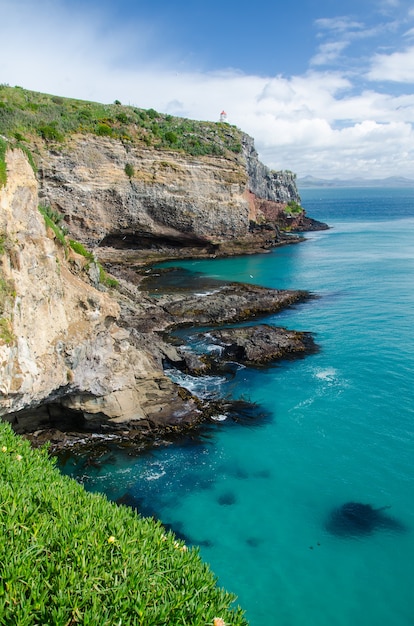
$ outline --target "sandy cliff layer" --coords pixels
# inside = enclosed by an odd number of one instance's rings
[[[128,330],[118,325],[119,307],[116,301],[75,275],[61,245],[56,243],[51,232],[46,232],[44,221],[38,210],[38,186],[32,170],[21,151],[17,150],[7,152],[7,185],[0,190],[0,228],[2,247],[0,258],[1,277],[0,400],[0,414],[15,422],[17,430],[26,428],[31,415],[17,412],[34,408],[47,401],[50,409],[58,413],[59,405],[82,411],[86,417],[98,415],[111,420],[139,420],[191,412],[194,408],[190,402],[182,401],[176,390],[149,352],[133,347]],[[49,420],[50,411],[45,411],[44,420]]]
[[[293,174],[288,172],[272,172],[260,162],[251,138],[244,134],[243,149],[239,154],[227,152],[226,156],[191,156],[178,151],[162,151],[140,145],[125,145],[118,140],[90,135],[72,135],[58,151],[49,149],[44,143],[39,143],[40,161],[39,174],[41,200],[64,214],[68,228],[74,237],[90,246],[143,249],[153,247],[170,246],[178,248],[219,246],[244,241],[251,246],[253,237],[272,246],[280,235],[278,226],[299,228],[303,214],[288,218],[284,210],[288,202],[300,202]],[[267,223],[268,229],[253,228]],[[125,170],[126,165],[130,167],[128,176]]]

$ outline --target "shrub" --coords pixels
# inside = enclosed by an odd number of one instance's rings
[[[110,105],[77,100],[44,94],[5,85],[0,91],[0,132],[6,136],[30,143],[34,133],[39,135],[47,142],[61,142],[68,134],[77,132],[98,134],[98,136],[118,138],[122,140],[152,146],[161,150],[168,148],[185,152],[193,155],[224,154],[228,151],[237,153],[241,151],[240,130],[227,124],[203,122],[162,114],[153,109],[145,110],[129,106],[123,106],[118,99]]]
[[[38,131],[41,137],[47,141],[51,141],[62,142],[64,139],[64,135],[57,129],[55,123],[50,123],[52,124],[43,125],[39,127]]]
[[[294,215],[295,214],[297,215],[302,213],[303,212],[303,208],[296,202],[292,200],[290,201],[289,201],[285,209],[286,213]]]
[[[131,179],[134,176],[135,172],[134,167],[129,163],[128,162],[125,166],[124,170],[126,175]]]
[[[158,117],[159,117],[159,113],[155,110],[152,108],[151,108],[147,110],[147,114],[149,118],[154,119]]]
[[[32,626],[39,624],[54,624],[58,626],[73,624],[108,626],[159,625],[164,624],[202,626],[213,623],[215,617],[234,626],[247,626],[240,608],[232,608],[233,596],[217,586],[217,580],[200,558],[197,549],[189,549],[170,532],[166,532],[159,522],[141,517],[127,507],[114,505],[101,495],[88,493],[72,479],[59,474],[45,448],[38,450],[31,449],[29,443],[13,433],[9,424],[0,422],[0,482],[2,498],[0,510],[0,574],[2,582],[0,597],[0,624]]]
[[[98,124],[95,130],[95,133],[100,136],[107,136],[109,137],[113,135],[113,130],[108,124],[104,123],[102,124]]]
[[[172,131],[167,131],[164,136],[165,140],[169,143],[172,144],[176,144],[178,140],[178,137],[176,133]]]

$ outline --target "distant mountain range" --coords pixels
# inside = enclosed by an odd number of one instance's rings
[[[405,178],[404,177],[394,176],[381,179],[371,179],[357,178],[344,180],[336,178],[334,179],[323,179],[310,176],[306,176],[296,180],[299,190],[304,188],[323,187],[389,187],[387,188],[398,187],[403,188],[414,187],[414,180]]]

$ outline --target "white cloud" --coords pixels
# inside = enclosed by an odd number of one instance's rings
[[[315,24],[319,27],[325,30],[340,32],[347,32],[350,30],[356,30],[363,29],[364,25],[360,22],[353,20],[347,16],[339,16],[341,17],[327,18],[322,18],[315,20]]]
[[[373,57],[372,64],[367,76],[371,81],[389,81],[405,83],[414,83],[414,45],[401,52],[400,51],[389,54],[377,54]]]
[[[0,81],[58,95],[108,102],[118,99],[124,103],[204,120],[217,120],[223,107],[229,115],[229,121],[254,137],[260,156],[267,165],[276,169],[291,169],[301,175],[311,174],[325,177],[365,175],[369,177],[399,174],[412,177],[414,158],[414,136],[411,124],[414,118],[414,96],[410,94],[396,96],[374,90],[356,91],[351,79],[340,72],[311,71],[300,76],[261,77],[232,70],[217,72],[183,71],[184,64],[174,51],[156,50],[161,38],[155,26],[131,22],[127,28],[109,27],[104,12],[89,14],[85,8],[66,10],[57,2],[32,4],[29,0],[18,3],[5,0],[0,27]],[[375,56],[370,72],[371,80],[385,80],[387,73],[412,81],[414,47],[403,53]],[[351,28],[362,32],[360,23],[341,18],[335,21],[324,20],[322,26],[338,32]],[[339,42],[337,46],[325,47],[325,54],[336,55],[346,44]]]
[[[310,65],[323,65],[330,64],[335,61],[341,53],[350,43],[346,41],[337,41],[335,42],[330,42],[323,44],[319,47],[319,51],[310,61]]]

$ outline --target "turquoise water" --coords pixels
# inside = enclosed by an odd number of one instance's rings
[[[147,514],[155,514],[200,547],[202,557],[209,562],[221,585],[236,593],[252,626],[412,626],[414,619],[412,588],[414,577],[414,483],[413,476],[414,410],[414,331],[414,190],[342,189],[315,189],[302,192],[302,201],[309,215],[330,223],[331,230],[307,234],[303,243],[274,250],[269,254],[211,261],[187,261],[179,264],[189,271],[274,287],[307,289],[318,295],[317,299],[266,319],[270,323],[313,332],[321,351],[302,360],[285,362],[264,370],[240,369],[231,381],[212,377],[185,383],[202,394],[212,390],[258,401],[270,414],[265,420],[246,425],[220,423],[209,428],[202,438],[156,448],[136,457],[115,448],[100,467],[87,467],[83,461],[69,461],[62,470],[77,476],[89,490],[103,491],[115,500],[125,496]],[[408,527],[406,533],[383,530],[359,537],[339,537],[328,533],[324,525],[332,509],[350,500],[391,508],[387,512]]]

